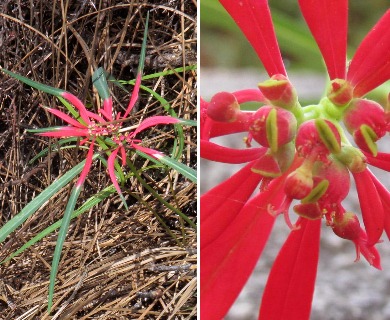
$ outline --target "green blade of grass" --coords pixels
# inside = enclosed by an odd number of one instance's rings
[[[62,145],[67,143],[70,142],[77,142],[77,138],[72,138],[67,138],[56,141],[56,143],[50,145],[50,147],[47,147],[42,150],[29,161],[28,164],[30,165],[36,161],[37,159],[41,158],[50,152],[52,152],[64,149],[64,148],[75,147],[76,147],[76,145],[66,146],[67,147],[62,147]],[[82,147],[85,148],[87,147]]]
[[[149,160],[153,162],[158,165],[164,164],[165,165],[177,171],[182,174],[190,180],[195,183],[197,183],[197,171],[172,158],[167,156],[162,157],[157,160],[154,158],[136,149],[136,153],[144,158]]]
[[[184,119],[180,118],[181,121],[178,124],[189,126],[197,126],[197,121],[188,119]]]
[[[63,246],[69,226],[71,218],[72,213],[74,210],[76,203],[81,191],[81,186],[77,186],[72,189],[62,220],[59,232],[53,257],[51,269],[50,274],[50,278],[48,298],[48,313],[50,314],[53,302],[55,282],[57,274],[62,250]]]
[[[108,197],[112,194],[116,192],[115,188],[111,185],[97,194],[91,197],[85,202],[75,211],[71,214],[71,220],[79,216],[100,202]],[[20,254],[27,249],[60,227],[62,222],[62,218],[42,231],[5,259],[0,263],[3,264]]]
[[[61,89],[56,88],[46,85],[39,83],[20,75],[12,72],[1,67],[1,71],[18,80],[36,89],[43,91],[43,92],[57,96],[61,95],[65,91]]]
[[[0,230],[0,243],[9,235],[14,231],[25,221],[41,207],[55,194],[71,181],[75,176],[81,172],[85,164],[85,160],[84,160],[66,173],[63,176],[56,180],[29,203],[15,216],[4,225]],[[95,154],[93,160],[99,155]]]
[[[197,69],[197,65],[191,65],[189,66],[176,68],[154,73],[152,74],[146,75],[141,78],[142,80],[146,80],[165,76],[174,74],[179,73],[195,70]],[[113,78],[109,78],[109,81],[111,81],[115,83],[126,84],[134,85],[136,80],[135,79],[131,80],[117,80]]]
[[[192,182],[197,183],[197,172],[193,169],[178,161],[172,158],[167,156],[162,156],[164,157],[159,158],[159,161],[182,174],[187,178],[192,181]]]
[[[105,70],[101,67],[100,67],[93,73],[92,78],[93,84],[97,90],[99,95],[102,100],[107,100],[110,96],[109,90],[107,82],[106,74]]]

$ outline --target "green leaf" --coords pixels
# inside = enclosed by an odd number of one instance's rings
[[[105,70],[101,67],[100,67],[93,73],[92,78],[93,84],[97,90],[99,95],[101,99],[105,100],[109,98],[110,94],[107,82],[106,74]]]
[[[46,85],[36,82],[20,75],[12,72],[8,70],[1,68],[1,71],[18,80],[36,89],[43,91],[43,92],[57,96],[59,96],[65,91],[61,89],[56,88]]]
[[[76,202],[80,194],[82,187],[78,186],[73,188],[68,201],[63,217],[62,221],[57,240],[52,263],[50,275],[49,291],[48,300],[48,313],[52,312],[51,311],[53,301],[55,282],[62,250],[63,246],[69,226],[71,218],[71,215],[74,210]]]
[[[138,67],[137,76],[138,78],[138,75],[141,75],[144,67],[144,63],[146,54],[146,46],[148,29],[149,19],[149,11],[147,11],[147,14],[145,23],[145,27],[144,32],[143,39],[140,56],[139,60],[140,62]]]
[[[195,183],[197,183],[197,174],[196,170],[195,170],[176,160],[172,158],[167,156],[164,156],[158,159],[158,160],[164,164],[184,175],[184,176],[190,180]]]
[[[71,214],[71,220],[79,216],[83,213],[87,211],[94,206],[111,195],[116,192],[116,191],[113,185],[111,185],[90,198],[85,202],[75,211]],[[30,240],[0,263],[0,265],[10,260],[24,251],[57,229],[61,226],[62,218],[42,231]]]
[[[155,73],[143,76],[141,79],[142,81],[145,80],[162,77],[169,75],[195,70],[197,69],[197,65],[191,65],[189,66],[183,67],[179,67],[174,69],[170,69]],[[131,80],[117,80],[110,76],[108,80],[114,82],[114,83],[134,85],[136,80],[135,79]]]
[[[63,147],[61,146],[69,142],[77,142],[77,138],[72,137],[70,138],[61,139],[50,145],[50,147],[47,147],[42,150],[29,161],[28,164],[30,165],[36,161],[37,159],[41,158],[50,152],[54,152],[54,151],[66,149],[76,147],[76,145],[72,145]],[[82,148],[88,149],[87,147],[79,146]]]
[[[9,235],[14,231],[25,221],[41,207],[55,194],[71,181],[75,176],[81,172],[85,164],[85,160],[84,160],[66,173],[61,177],[55,181],[28,204],[15,216],[4,225],[0,230],[0,243]],[[95,154],[93,158],[94,160],[99,154]]]
[[[181,122],[177,124],[183,125],[192,126],[197,126],[197,121],[186,119],[184,119],[180,118]]]

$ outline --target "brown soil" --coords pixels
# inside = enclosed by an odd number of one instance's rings
[[[135,178],[129,178],[122,188],[129,207],[127,212],[115,193],[72,221],[64,246],[55,288],[54,307],[51,315],[47,315],[47,291],[52,258],[58,229],[7,263],[0,265],[0,319],[196,319],[196,230],[163,204]],[[127,80],[134,79],[138,65],[146,12],[150,11],[148,43],[144,75],[196,64],[196,0],[137,1],[127,0],[86,0],[78,1],[8,0],[0,2],[0,66],[39,82],[70,91],[92,108],[97,104],[97,96],[91,85],[91,72],[101,66],[116,79]],[[0,228],[55,180],[85,158],[85,149],[72,148],[53,152],[29,165],[30,160],[42,150],[57,141],[29,133],[25,129],[61,125],[60,121],[45,111],[40,105],[55,107],[61,104],[56,98],[28,87],[4,74],[0,74]],[[196,222],[196,185],[173,170],[153,167],[143,158],[131,153],[131,158],[144,180],[166,201]],[[196,71],[188,71],[143,81],[144,85],[158,93],[166,99],[180,118],[196,119]],[[40,232],[61,218],[72,186],[76,179],[47,202],[0,245],[0,256],[2,260]],[[105,168],[100,161],[95,161],[76,208],[111,184]],[[177,137],[173,126],[159,126],[148,131],[144,138],[148,146],[169,154]],[[147,116],[168,114],[160,104],[145,91],[141,91],[141,96],[133,114],[132,125]],[[185,144],[181,162],[196,168],[196,129],[184,126]],[[115,109],[123,110],[129,100],[129,94],[110,83]],[[126,85],[130,93],[133,87]]]

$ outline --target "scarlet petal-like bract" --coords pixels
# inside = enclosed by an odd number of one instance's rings
[[[361,43],[354,56],[349,67],[347,78],[354,86],[354,97],[361,97],[384,82],[390,79],[390,8],[385,14],[371,30]]]
[[[379,195],[380,196],[384,211],[384,229],[390,241],[390,193],[382,183],[376,178],[374,174],[370,171],[370,175],[373,182],[374,183]]]
[[[363,154],[366,156],[367,162],[368,163],[374,166],[387,171],[390,171],[390,154],[378,152],[376,157],[373,156],[367,152],[364,152],[362,149]]]
[[[73,106],[75,106],[79,111],[81,117],[87,125],[91,124],[91,121],[88,116],[88,112],[86,108],[79,98],[68,92],[64,92],[60,95],[64,98],[71,102]]]
[[[225,229],[228,225],[232,223],[249,198],[252,194],[262,178],[260,175],[251,172],[252,162],[234,175],[206,193],[201,198],[201,234],[201,248],[203,248],[218,237]]]
[[[265,290],[262,301],[259,317],[260,320],[309,319],[317,270],[319,254],[319,247],[321,219],[312,221],[305,219],[300,219],[300,229],[292,231],[287,239],[273,265]]]
[[[249,119],[251,118],[252,114],[248,112],[248,113],[242,112],[247,115],[248,121],[244,122],[223,123],[214,121],[209,118],[208,117],[207,122],[209,122],[210,126],[210,130],[207,138],[211,138],[230,134],[249,131],[248,130],[249,126]]]
[[[226,163],[236,164],[241,163],[245,163],[256,159],[263,155],[268,150],[265,148],[260,148],[238,149],[228,148],[214,143],[206,140],[201,140],[200,150],[202,158],[214,161]]]
[[[220,236],[201,251],[200,264],[200,276],[201,318],[211,320],[219,320],[224,317],[233,302],[237,297],[243,286],[252,272],[259,257],[267,241],[275,219],[268,211],[267,206],[270,203],[276,203],[281,202],[283,195],[280,191],[282,180],[277,178],[274,184],[267,192],[261,193],[248,202]],[[202,236],[204,233],[204,229],[202,229]]]
[[[90,170],[92,164],[94,147],[95,140],[92,140],[89,149],[84,167],[76,184],[76,187],[81,187],[83,184]]]
[[[61,111],[51,108],[46,108],[47,111],[51,113],[65,121],[69,124],[75,127],[80,128],[85,128],[85,125],[82,124]]]
[[[125,113],[123,117],[126,118],[133,108],[138,98],[139,92],[140,87],[141,83],[142,74],[139,72],[137,75],[134,87],[131,98]]]
[[[244,89],[246,90],[241,90],[234,92],[233,93],[233,94],[236,98],[238,102],[238,103],[253,102],[261,102],[266,103],[266,99],[258,89]]]
[[[152,126],[158,125],[161,124],[172,124],[180,122],[180,119],[168,116],[154,116],[152,117],[146,118],[146,119],[142,121],[134,132],[133,134],[134,136],[138,133]]]
[[[347,33],[348,17],[348,0],[299,0],[299,4],[303,15],[317,43],[324,58],[328,71],[331,80],[338,78],[345,79],[346,63]]]
[[[249,201],[238,211],[225,229],[201,250],[200,262],[201,266],[200,284],[201,314],[202,319],[220,319],[225,315],[250,275],[267,241],[273,225],[275,217],[269,212],[279,212],[285,200],[286,196],[283,191],[283,186],[286,176],[292,171],[288,170],[285,174],[271,181],[264,190]],[[209,206],[207,210],[210,215],[218,208],[218,203],[213,207]],[[290,166],[293,171],[299,164],[299,160]],[[201,240],[206,233],[201,223]],[[234,189],[234,184],[230,184],[230,193]],[[202,217],[204,211],[201,206],[201,219],[206,217]],[[246,170],[250,170],[251,164],[247,164]],[[224,203],[224,198],[220,198],[220,204]],[[201,199],[202,205],[208,202]],[[218,212],[226,214],[226,210]],[[220,188],[221,193],[224,188]]]
[[[113,184],[119,195],[122,195],[119,185],[116,178],[115,171],[115,160],[119,150],[119,148],[115,148],[117,149],[113,150],[109,157],[108,156],[107,166],[110,178]]]
[[[258,55],[269,75],[280,74],[286,75],[286,73],[276,38],[271,16],[267,0],[219,0],[235,21],[247,38]]]
[[[359,173],[353,173],[354,178],[356,185],[364,223],[367,234],[367,242],[369,246],[375,245],[379,240],[383,232],[384,228],[384,215],[382,203],[379,195],[368,169],[364,171]]]
[[[66,127],[58,127],[50,131],[39,133],[37,134],[41,136],[54,137],[76,137],[80,136],[80,137],[84,136],[88,136],[88,130],[86,129],[77,128],[69,126],[64,126]]]
[[[109,97],[103,101],[103,110],[101,110],[101,113],[106,117],[108,121],[112,121],[113,120],[112,115],[112,97]]]

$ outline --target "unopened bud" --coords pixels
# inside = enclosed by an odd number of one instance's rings
[[[310,220],[314,220],[321,219],[323,215],[323,213],[320,208],[318,204],[319,203],[308,203],[302,204],[303,203],[296,205],[292,209],[300,216],[306,218]]]
[[[291,141],[294,137],[296,132],[297,122],[295,116],[290,112],[281,108],[270,106],[263,106],[253,115],[251,124],[249,128],[249,135],[262,146],[270,148],[273,152],[277,152],[279,147]]]
[[[258,86],[263,95],[272,103],[272,105],[281,107],[287,109],[292,109],[296,105],[297,101],[297,96],[296,91],[288,79],[283,74],[277,74],[272,76],[269,80],[259,83]]]
[[[367,151],[376,156],[377,152],[376,141],[385,135],[387,128],[387,124],[385,112],[381,105],[373,101],[364,99],[357,98],[352,101],[344,112],[343,120],[347,129],[354,137],[355,141],[359,147],[366,151]]]
[[[308,195],[309,195],[313,187],[313,181],[312,174],[311,165],[308,165],[308,162],[304,162],[303,165],[298,168],[289,174],[286,179],[284,187],[285,192],[288,197],[295,199],[302,199]]]
[[[343,106],[347,104],[352,100],[353,96],[353,88],[349,82],[343,79],[336,79],[332,80],[328,89],[327,96],[330,101],[334,104],[338,106]]]
[[[329,181],[328,182],[326,189],[318,201],[322,201],[335,204],[340,203],[348,195],[350,188],[350,174],[346,166],[334,159],[332,159],[326,164],[318,162],[314,165],[313,172],[315,182],[317,179]]]
[[[341,212],[336,212],[335,217],[334,215],[332,227],[334,233],[338,236],[345,239],[351,240],[355,240],[359,238],[361,234],[361,230],[359,221],[357,217],[354,213],[350,212],[343,212],[339,211]]]
[[[339,152],[341,143],[341,138],[337,128],[332,122],[320,118],[315,120],[309,120],[303,123],[299,128],[296,139],[296,146],[298,154],[302,157],[307,158],[313,155],[316,156],[316,160],[326,161],[327,157],[330,153],[335,153]]]
[[[214,95],[208,105],[207,110],[207,115],[215,121],[222,122],[232,122],[236,121],[240,112],[240,106],[237,101],[234,95],[228,92],[221,92]]]

